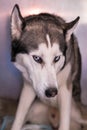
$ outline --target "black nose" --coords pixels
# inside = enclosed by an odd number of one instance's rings
[[[57,88],[53,88],[55,87],[51,88],[53,87],[46,89],[45,91],[45,95],[50,98],[51,97],[55,97],[53,96],[57,95],[58,91],[57,92]]]

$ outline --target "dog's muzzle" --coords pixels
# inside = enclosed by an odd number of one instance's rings
[[[52,87],[54,88],[51,87],[45,90],[45,94],[48,98],[56,96],[58,92],[57,88]]]

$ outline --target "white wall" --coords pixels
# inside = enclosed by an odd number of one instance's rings
[[[87,96],[87,45],[86,41],[87,37],[87,0],[65,0],[25,0],[13,0],[15,1],[9,0],[0,0],[0,96],[12,97],[13,98],[18,98],[19,92],[20,94],[20,90],[22,83],[22,79],[20,74],[14,67],[11,63],[10,60],[10,17],[12,9],[14,5],[14,4],[18,3],[20,6],[23,16],[25,16],[29,14],[43,12],[47,12],[57,14],[61,16],[67,20],[65,21],[71,21],[77,17],[78,16],[80,16],[80,22],[75,32],[77,36],[79,41],[79,45],[81,50],[83,66],[82,64],[82,77],[81,81],[82,87],[82,101],[86,104],[87,104],[87,100],[86,102]]]

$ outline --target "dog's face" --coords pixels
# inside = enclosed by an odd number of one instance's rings
[[[22,17],[18,6],[16,5],[13,10],[11,20],[11,25],[12,45],[12,60],[16,66],[22,73],[24,77],[28,82],[32,84],[38,96],[46,98],[53,97],[56,95],[57,95],[59,85],[58,83],[57,76],[67,63],[68,59],[66,56],[66,52],[68,48],[70,40],[73,30],[75,27],[77,23],[79,18],[78,18],[74,21],[68,24],[65,23],[64,20],[59,17],[47,14],[42,14],[34,16],[32,16],[24,18]]]

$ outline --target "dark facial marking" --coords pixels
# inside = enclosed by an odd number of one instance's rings
[[[11,52],[11,54],[12,58],[11,56],[11,61],[15,61],[15,58],[18,53],[28,53],[27,48],[26,46],[19,41],[18,40],[14,40],[12,43],[11,49],[12,47]]]

